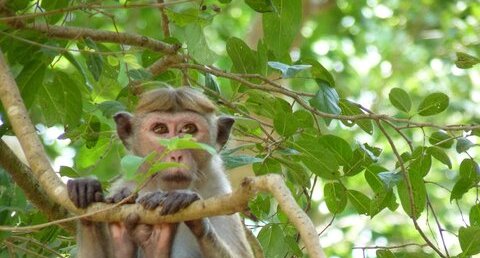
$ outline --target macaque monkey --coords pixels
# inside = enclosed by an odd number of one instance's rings
[[[163,223],[156,225],[138,224],[139,218],[137,214],[130,214],[124,222],[110,224],[81,220],[77,234],[78,246],[78,258],[106,258],[113,257],[122,258],[139,257],[156,258],[171,257],[178,258],[253,257],[239,214],[206,218],[180,223]],[[133,115],[125,112],[118,113],[113,117],[116,123],[118,136],[129,151],[138,156],[145,156],[153,152],[163,153],[164,149],[159,143],[159,138],[170,138],[190,134],[198,141],[215,147],[219,151],[228,139],[234,120],[228,117],[219,117],[215,115],[216,109],[212,102],[192,88],[162,88],[147,92],[141,96]],[[161,205],[161,215],[172,214],[186,207],[196,200],[232,192],[231,187],[225,173],[219,155],[212,155],[202,150],[175,150],[167,154],[162,161],[177,162],[186,166],[170,168],[154,174],[138,192],[138,198],[130,201],[140,203],[145,209],[155,209]],[[137,187],[136,183],[120,179],[112,185],[109,196],[104,198],[100,183],[93,179],[76,179],[68,182],[67,186],[70,198],[77,207],[85,208],[93,202],[117,203],[131,194]]]

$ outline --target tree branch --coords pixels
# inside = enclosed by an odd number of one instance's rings
[[[305,94],[299,94],[296,92],[285,88],[260,75],[253,74],[238,74],[226,72],[214,67],[195,64],[181,63],[171,65],[171,67],[181,69],[188,68],[210,73],[216,76],[225,78],[236,81],[248,87],[248,88],[260,90],[266,92],[273,92],[278,93],[293,99],[306,110],[320,117],[339,120],[347,120],[354,121],[367,119],[372,120],[380,120],[406,124],[409,126],[404,128],[412,128],[416,127],[420,128],[424,127],[428,127],[440,129],[447,131],[467,131],[476,129],[480,129],[480,124],[470,125],[450,125],[442,126],[432,123],[425,123],[412,121],[409,119],[398,118],[390,116],[386,114],[378,114],[374,113],[370,114],[348,115],[339,115],[322,112],[315,108],[310,106],[303,98]],[[255,84],[244,78],[254,78],[261,79],[267,84]]]
[[[159,51],[168,54],[174,54],[181,46],[168,44],[161,41],[144,36],[129,33],[97,30],[78,27],[60,26],[41,24],[30,24],[23,26],[17,26],[18,29],[24,29],[36,31],[45,34],[45,36],[50,37],[73,40],[81,40],[85,38],[89,38],[95,41],[100,42],[116,43],[147,48],[155,51]]]
[[[165,11],[164,0],[157,0],[157,3],[162,5],[158,7],[161,13],[162,21],[162,28],[164,36],[164,38],[166,38],[170,37],[169,20],[167,15]]]
[[[61,205],[70,211],[79,211],[69,199],[65,185],[55,173],[49,162],[42,144],[40,141],[28,115],[27,109],[26,109],[15,81],[13,78],[2,52],[0,50],[0,99],[11,123],[12,128],[20,143],[34,175],[40,185],[45,191],[48,197],[56,203]]]
[[[49,220],[55,220],[65,218],[69,212],[59,205],[51,201],[39,185],[39,183],[33,175],[31,169],[22,162],[8,146],[3,140],[0,140],[0,166],[4,168],[10,175],[15,182],[23,191],[28,200],[38,209],[44,214],[46,215]],[[75,228],[74,223],[62,224],[62,226],[70,232],[74,232]]]

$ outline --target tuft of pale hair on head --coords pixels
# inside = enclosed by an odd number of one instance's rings
[[[190,111],[202,114],[213,114],[216,110],[215,106],[208,98],[198,91],[192,88],[187,87],[175,88],[170,87],[166,88],[162,88],[156,89],[143,93],[140,97],[135,113],[137,114],[141,114],[153,112],[167,112]]]

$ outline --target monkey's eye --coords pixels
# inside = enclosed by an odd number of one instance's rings
[[[154,124],[153,128],[152,126],[152,131],[157,134],[163,134],[168,133],[168,129],[166,125],[162,123],[156,123],[158,124]]]
[[[196,125],[189,123],[191,124],[187,124],[184,126],[183,127],[180,132],[184,134],[193,134],[197,132],[198,130]]]

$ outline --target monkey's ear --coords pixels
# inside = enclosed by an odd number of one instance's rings
[[[125,147],[130,148],[130,138],[132,135],[132,116],[130,113],[126,112],[119,112],[114,115],[114,119],[116,123],[117,134],[122,141],[125,146]]]
[[[231,131],[231,129],[235,121],[233,118],[223,116],[218,118],[217,125],[217,145],[218,143],[220,149],[224,146],[228,139]]]

